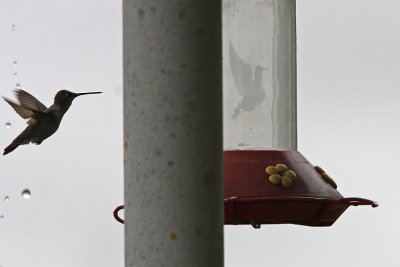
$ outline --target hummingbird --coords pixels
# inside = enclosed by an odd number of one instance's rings
[[[29,119],[27,122],[28,126],[13,140],[11,144],[4,149],[3,156],[11,152],[21,145],[32,143],[39,145],[46,139],[56,132],[64,115],[67,111],[75,98],[82,95],[95,94],[99,94],[103,92],[74,93],[66,90],[62,90],[57,93],[54,98],[54,103],[48,108],[33,96],[24,90],[19,89],[15,91],[16,98],[18,99],[19,104],[16,103],[4,97],[3,98],[16,112],[19,115],[24,119]]]

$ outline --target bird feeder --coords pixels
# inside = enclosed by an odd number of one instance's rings
[[[277,0],[273,1],[241,0],[239,1],[224,1],[223,16],[223,41],[224,149],[224,174],[225,192],[224,196],[225,224],[250,224],[257,229],[262,224],[277,224],[288,223],[311,226],[331,226],[349,206],[367,205],[378,206],[375,202],[361,198],[345,198],[338,192],[336,182],[320,167],[314,166],[297,150],[296,93],[296,40],[295,1]]]
[[[231,225],[250,224],[257,229],[263,224],[280,224],[287,223],[311,226],[331,226],[349,206],[367,205],[378,207],[377,203],[367,199],[351,197],[343,197],[337,190],[337,185],[331,176],[320,167],[312,165],[297,149],[296,70],[296,13],[294,0],[224,0],[222,12],[223,24],[223,47],[224,169],[224,200],[225,224]],[[119,205],[114,212],[114,216],[119,222],[123,223],[117,212],[125,207]]]

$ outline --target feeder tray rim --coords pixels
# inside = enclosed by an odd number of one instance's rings
[[[307,197],[266,197],[260,196],[262,197],[243,196],[239,197],[240,196],[234,196],[230,197],[224,198],[224,203],[246,203],[269,202],[314,202],[337,203],[345,203],[351,206],[368,205],[372,206],[374,208],[380,205],[376,202],[368,199],[355,197],[329,199],[325,198]]]

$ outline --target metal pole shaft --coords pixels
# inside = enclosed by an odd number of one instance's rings
[[[223,266],[223,189],[222,166],[222,99],[221,32],[221,2],[212,0],[193,1],[181,0],[124,0],[123,12],[124,38],[124,138],[125,188],[125,266]]]

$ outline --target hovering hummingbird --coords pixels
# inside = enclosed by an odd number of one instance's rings
[[[3,156],[11,152],[21,145],[32,143],[39,145],[46,139],[56,132],[64,115],[70,107],[73,100],[80,95],[95,94],[99,94],[103,92],[74,93],[66,90],[62,90],[57,93],[54,98],[54,103],[48,108],[34,97],[30,94],[23,90],[15,90],[16,96],[20,104],[18,104],[4,97],[3,98],[22,118],[30,120],[26,121],[28,125],[23,132],[16,137],[9,146],[4,149]]]

